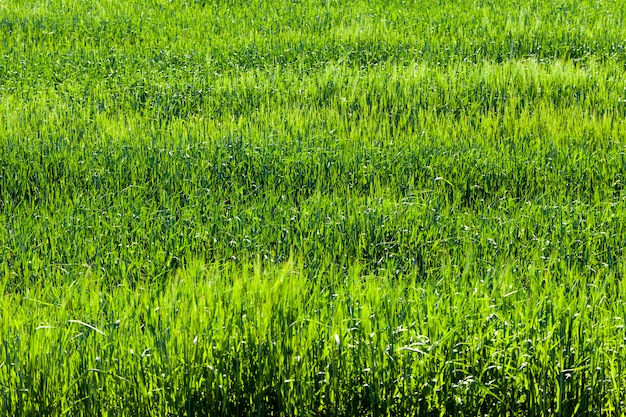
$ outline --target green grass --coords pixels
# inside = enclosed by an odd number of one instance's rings
[[[96,414],[127,415],[136,411],[158,415],[216,415],[269,414],[300,415],[421,414],[446,413],[503,415],[608,414],[621,410],[623,398],[621,366],[626,354],[623,335],[625,302],[607,297],[624,291],[622,282],[607,274],[585,279],[574,273],[543,281],[530,280],[524,289],[511,270],[484,277],[454,273],[454,266],[443,265],[445,279],[432,282],[415,278],[399,280],[365,274],[356,266],[346,275],[333,274],[334,282],[322,283],[290,262],[264,271],[257,262],[253,269],[235,270],[227,266],[206,268],[203,263],[193,262],[170,279],[165,287],[106,287],[92,274],[72,283],[35,287],[22,294],[5,295],[2,315],[13,319],[4,323],[4,364],[0,374],[8,389],[3,394],[4,414]]]
[[[317,1],[52,1],[0,3],[0,415],[531,415],[620,415],[624,413],[625,308],[626,182],[626,6],[618,1],[507,2]]]

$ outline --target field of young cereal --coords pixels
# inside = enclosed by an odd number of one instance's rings
[[[624,415],[626,396],[626,3],[618,0],[536,1],[266,0],[101,0],[0,1],[0,416],[227,416],[494,415]]]

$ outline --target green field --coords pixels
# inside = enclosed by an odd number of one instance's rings
[[[615,0],[422,0],[248,0],[33,0],[0,0],[0,416],[518,416],[625,415],[626,402],[626,2]]]

